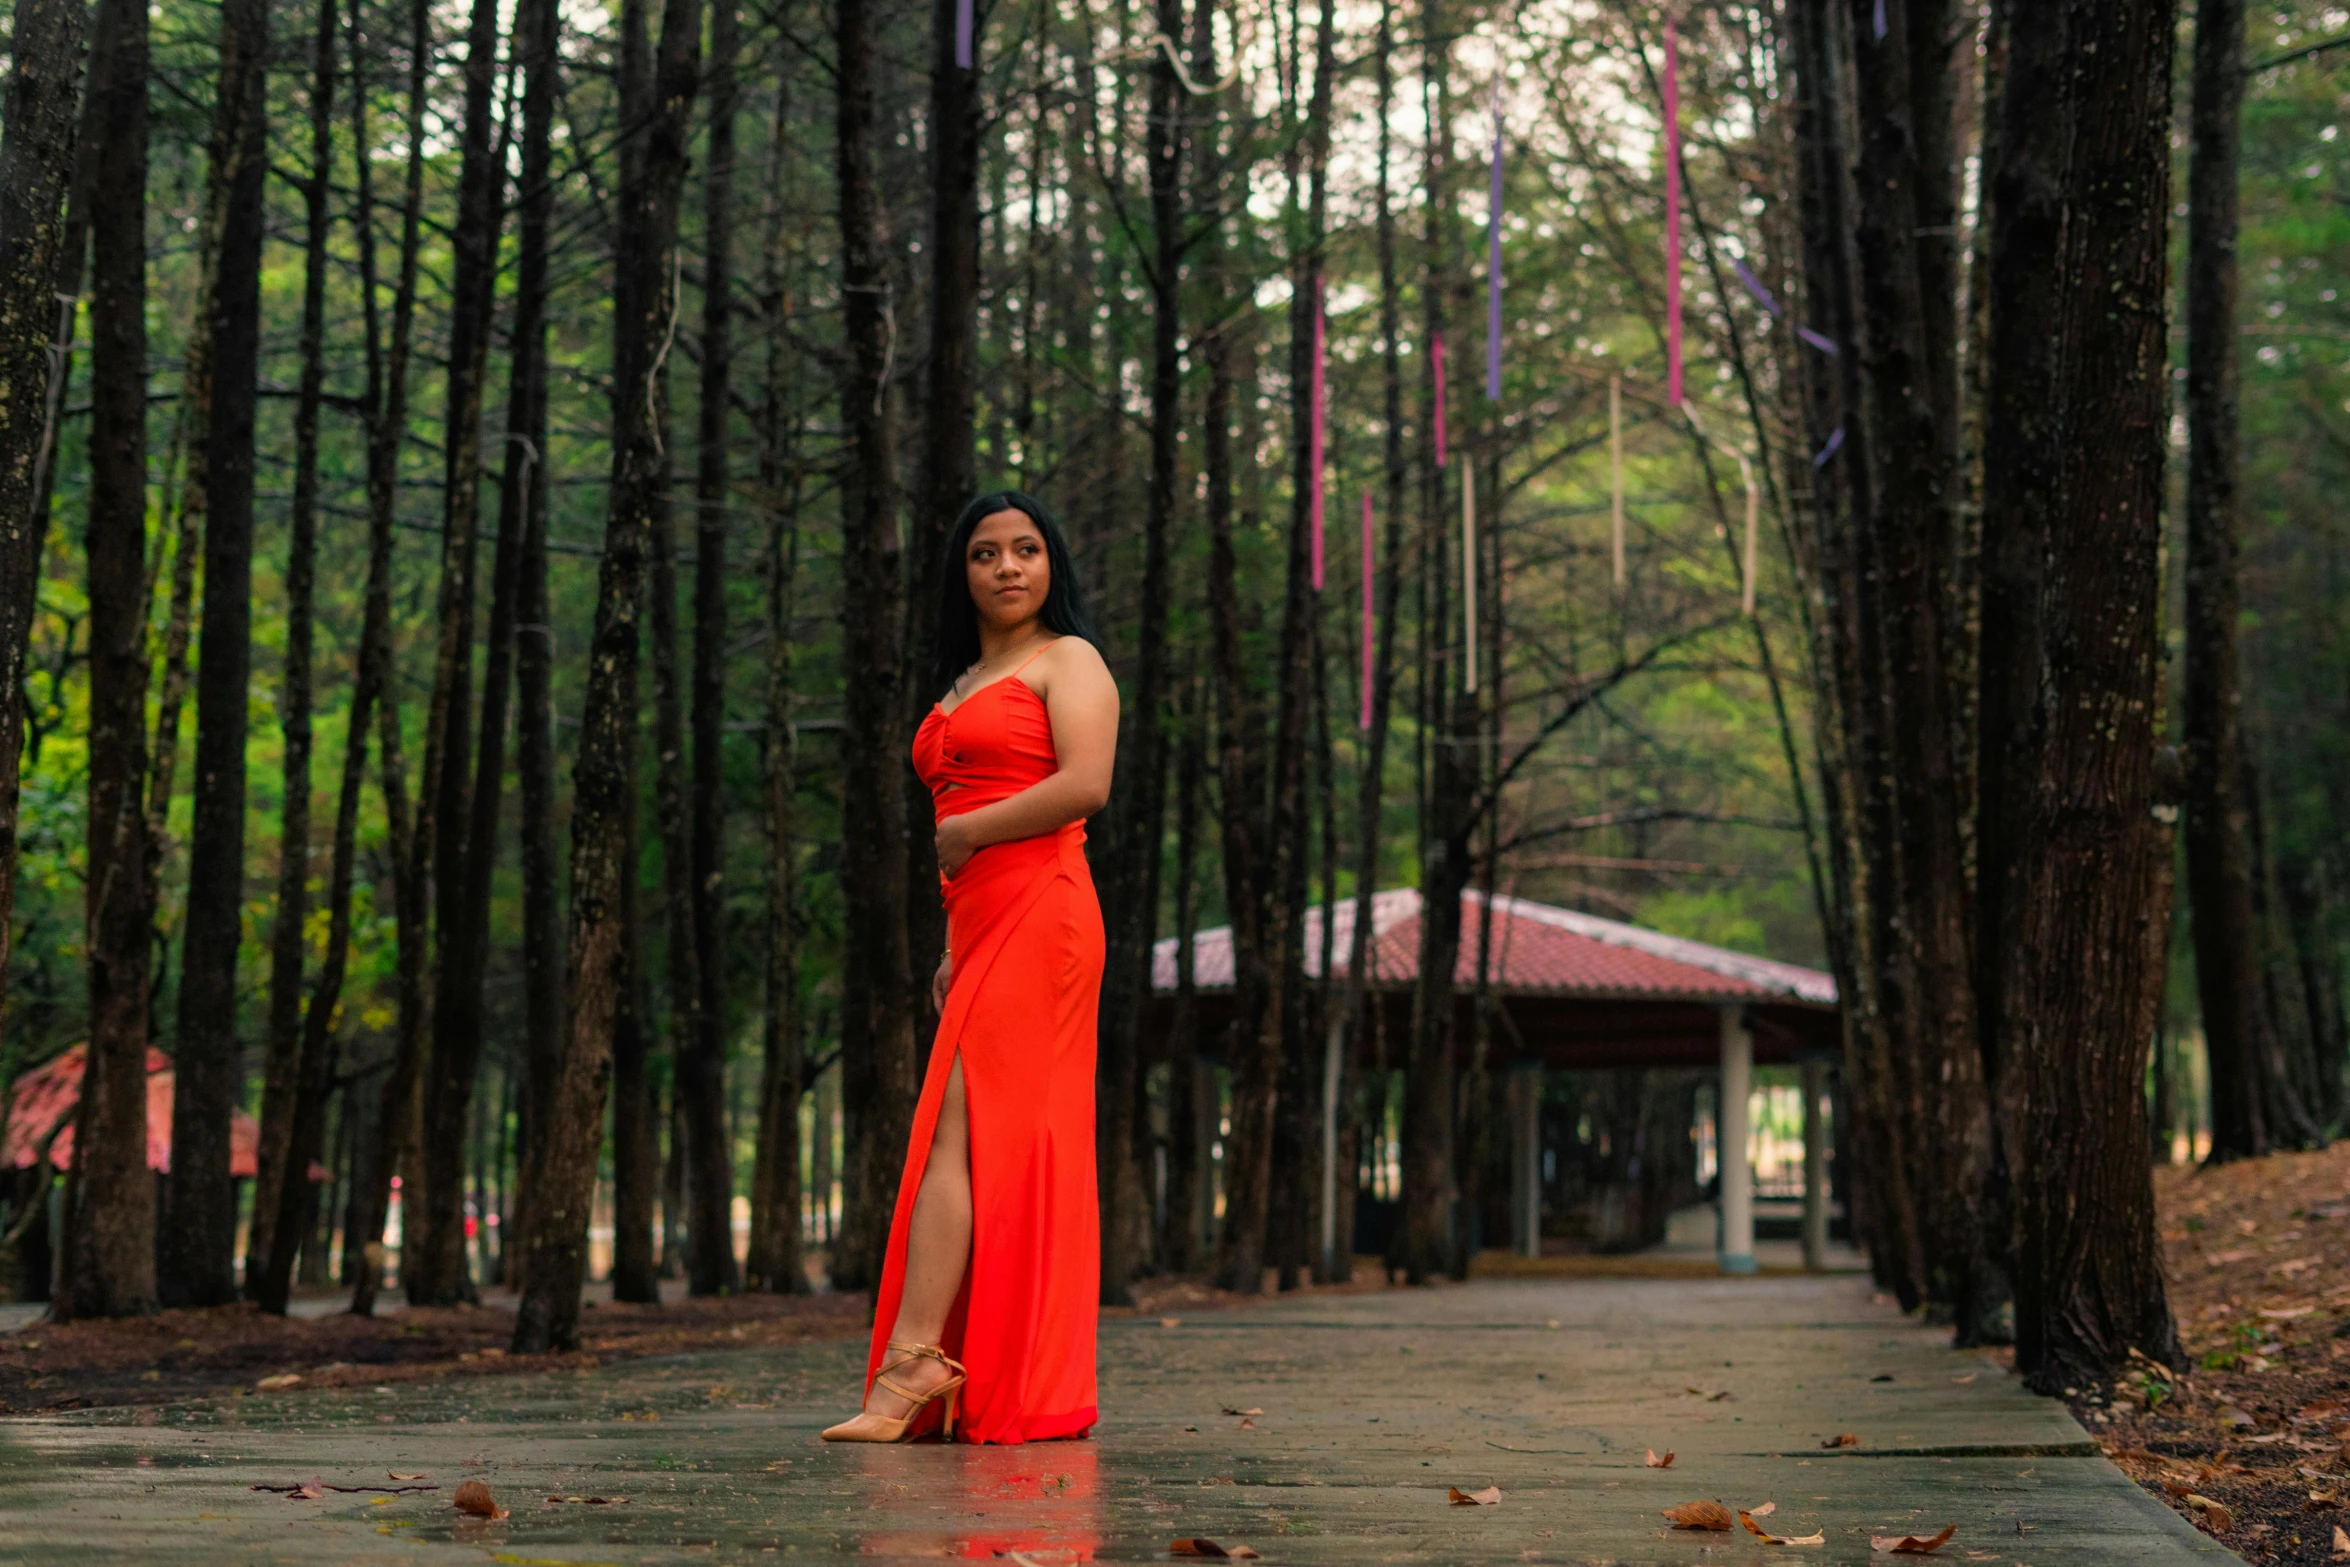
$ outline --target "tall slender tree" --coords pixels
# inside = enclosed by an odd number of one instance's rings
[[[851,1162],[848,1213],[832,1259],[835,1285],[861,1288],[877,1281],[918,1086],[906,910],[906,823],[900,691],[904,607],[895,463],[895,424],[888,377],[893,327],[882,193],[877,178],[876,38],[871,0],[838,0],[835,9],[836,170],[845,364],[839,385],[848,447],[841,476],[843,681],[842,786],[844,798],[861,803],[844,818],[841,881],[844,905],[843,1101]]]
[[[236,972],[242,925],[251,636],[255,421],[258,402],[261,263],[270,33],[266,0],[228,0],[220,10],[220,73],[207,186],[220,240],[206,308],[212,339],[210,418],[204,435],[208,511],[204,540],[204,611],[197,685],[198,731],[177,1042],[171,1175],[165,1186],[160,1284],[167,1304],[210,1306],[234,1300],[235,1194],[229,1171],[230,1116],[242,1079]]]
[[[631,931],[636,802],[638,628],[666,468],[660,352],[677,306],[674,255],[690,118],[701,62],[701,0],[664,0],[662,28],[649,83],[644,185],[621,209],[622,233],[615,263],[629,279],[614,295],[627,309],[616,314],[613,472],[587,693],[574,786],[567,1027],[564,1051],[526,1182],[534,1192],[514,1346],[520,1353],[575,1345],[591,1203],[616,1031],[636,978]]]
[[[332,124],[337,16],[334,0],[319,0],[309,98],[311,161],[305,187],[305,267],[295,428],[295,468],[285,580],[287,603],[285,662],[280,695],[280,724],[283,741],[280,865],[272,946],[262,1119],[246,1269],[246,1293],[267,1307],[275,1294],[259,1287],[263,1278],[276,1279],[280,1185],[295,1158],[301,1161],[293,1180],[306,1189],[311,1145],[325,1126],[311,1072],[305,1072],[302,991],[308,939],[312,669],[319,474],[319,424],[324,390],[325,312],[333,148]],[[364,746],[364,715],[353,729]],[[347,902],[338,912],[348,929]]]
[[[149,24],[143,0],[103,0],[93,20],[87,125],[97,152],[91,202],[92,280],[91,476],[86,543],[90,652],[86,914],[89,1026],[63,1287],[52,1309],[60,1320],[142,1314],[156,1305],[154,1186],[146,1167],[146,1071],[151,895],[145,840],[145,699],[149,680],[142,569],[146,542],[146,190],[149,124]]]
[[[2164,312],[2174,7],[2119,0],[2068,0],[2014,14],[1990,189],[1994,229],[1987,444],[1984,557],[2037,564],[2025,572],[1985,573],[1984,754],[2005,756],[1995,828],[1981,839],[1982,887],[2006,940],[2034,961],[2009,966],[1993,996],[1992,1071],[2009,1148],[2033,1150],[2014,1170],[2017,1368],[2046,1392],[2124,1364],[2133,1350],[2170,1365],[2183,1363],[2159,1268],[2145,1125],[2144,1072],[2161,985],[2170,835],[2154,817],[2165,396]]]

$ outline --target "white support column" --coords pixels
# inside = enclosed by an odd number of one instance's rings
[[[1826,1167],[1826,1130],[1822,1104],[1826,1087],[1825,1061],[1813,1057],[1801,1063],[1803,1106],[1803,1205],[1801,1235],[1804,1268],[1813,1272],[1824,1269],[1827,1238],[1829,1198]]]
[[[1518,1064],[1512,1071],[1510,1083],[1511,1139],[1511,1212],[1514,1246],[1519,1255],[1533,1259],[1541,1256],[1541,1159],[1540,1116],[1544,1074],[1540,1062]]]
[[[1750,1274],[1756,1271],[1753,1243],[1753,1197],[1748,1145],[1748,1123],[1752,1073],[1752,1042],[1738,1005],[1720,1007],[1720,1100],[1718,1108],[1718,1150],[1721,1202],[1720,1266],[1726,1274]]]

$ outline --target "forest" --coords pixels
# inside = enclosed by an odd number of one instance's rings
[[[1880,1285],[2056,1388],[2077,1368],[2180,1355],[2154,1251],[2151,1161],[2316,1146],[2350,1121],[2343,997],[2350,539],[2327,497],[2350,473],[2342,116],[2350,11],[2302,0],[1666,0],[619,0],[14,0],[0,160],[0,684],[22,695],[0,710],[0,1126],[37,1082],[79,1093],[0,1167],[0,1292],[94,1318],[341,1288],[438,1305],[517,1287],[516,1351],[572,1346],[591,1267],[623,1301],[873,1283],[932,1025],[926,980],[944,938],[927,800],[905,759],[928,689],[937,564],[952,519],[981,490],[1031,491],[1067,528],[1125,704],[1114,796],[1088,833],[1108,927],[1097,1087],[1105,1298],[1150,1273],[1200,1273],[1245,1294],[1352,1267],[1312,1248],[1325,1125],[1350,1169],[1392,1127],[1403,1206],[1384,1264],[1412,1283],[1468,1271],[1495,1120],[1497,1029],[1451,1004],[1463,890],[1519,893],[1835,973],[1855,1224]],[[1307,914],[1410,884],[1428,899],[1409,1028],[1369,1029],[1363,985],[1306,956]],[[1232,926],[1236,1021],[1219,1037],[1145,1027],[1154,941]],[[1213,1237],[1175,1222],[1208,1174],[1190,1095],[1221,1082]],[[169,1065],[168,1138],[152,1153],[150,1073]]]

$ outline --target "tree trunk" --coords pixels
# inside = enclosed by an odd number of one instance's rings
[[[168,1305],[212,1306],[234,1300],[235,1194],[228,1168],[230,1111],[242,1088],[236,971],[242,924],[251,622],[255,418],[257,405],[270,16],[264,0],[230,0],[221,8],[219,80],[208,181],[208,203],[218,215],[219,246],[207,301],[212,343],[210,407],[205,443],[204,609],[197,683],[197,744],[176,1053],[171,1172],[164,1188],[159,1286]]]
[[[844,820],[841,880],[846,907],[842,1066],[851,1178],[846,1223],[832,1260],[834,1287],[859,1288],[877,1283],[918,1089],[906,909],[906,814],[901,737],[902,575],[893,467],[896,443],[887,380],[892,334],[882,195],[876,176],[875,44],[871,0],[841,0],[836,9],[837,174],[845,367],[841,383],[842,412],[849,448],[842,473],[843,797],[866,803]]]
[[[975,399],[980,282],[978,177],[986,136],[977,64],[990,6],[972,11],[972,66],[956,64],[957,0],[934,0],[928,122],[941,131],[931,136],[929,342],[919,486],[906,531],[905,569],[909,610],[904,625],[903,725],[910,735],[926,710],[937,630],[931,600],[942,551],[957,516],[976,491]],[[932,800],[902,756],[898,775],[905,796],[908,946],[910,971],[926,977],[945,945],[946,923],[939,885]],[[926,984],[917,983],[913,1006],[918,1050],[925,1054],[937,1021]],[[1036,290],[1022,289],[1032,308]]]
[[[382,1279],[384,1234],[394,1178],[404,1178],[403,1207],[418,1197],[416,1086],[427,1021],[424,974],[428,929],[424,887],[412,842],[419,829],[409,801],[393,663],[389,601],[391,540],[397,517],[399,456],[406,428],[408,371],[412,355],[421,229],[425,98],[431,43],[429,5],[411,0],[405,136],[410,153],[404,178],[399,259],[387,350],[379,327],[371,159],[357,159],[357,221],[368,367],[367,474],[370,550],[369,609],[380,592],[384,630],[371,647],[363,640],[361,657],[374,659],[380,777],[385,801],[397,931],[395,1049],[375,1123],[363,1235],[369,1261],[354,1289],[351,1312],[369,1316]],[[349,22],[353,78],[353,147],[368,148],[366,55],[356,5]]]
[[[1451,639],[1452,609],[1449,552],[1442,547],[1445,501],[1444,471],[1433,448],[1423,470],[1422,634],[1433,644],[1422,663],[1424,730],[1430,743],[1422,794],[1419,854],[1421,899],[1419,970],[1405,1064],[1406,1091],[1402,1133],[1402,1213],[1388,1263],[1417,1285],[1449,1270],[1453,1241],[1452,1207],[1455,1052],[1452,980],[1459,941],[1461,896],[1472,867],[1462,806],[1473,786],[1463,744],[1474,699],[1456,691],[1460,677]],[[1430,342],[1442,332],[1451,237],[1445,215],[1449,129],[1448,50],[1429,50],[1423,68],[1423,98],[1428,116],[1425,314]],[[1422,8],[1427,36],[1439,38],[1439,4],[1432,0]]]
[[[478,851],[471,771],[471,692],[482,457],[480,440],[504,173],[493,146],[498,11],[494,0],[476,0],[468,29],[457,222],[452,234],[448,377],[443,421],[444,479],[437,647],[427,724],[418,834],[412,848],[433,898],[434,956],[432,1026],[421,1091],[423,1124],[421,1200],[405,1207],[403,1278],[411,1305],[449,1305],[474,1298],[465,1245],[464,1143],[441,1131],[465,1124],[480,1062],[488,865]]]
[[[2267,1037],[2242,784],[2236,556],[2240,506],[2237,349],[2237,236],[2245,9],[2243,0],[2198,0],[2193,57],[2187,306],[2188,356],[2186,407],[2189,437],[2183,723],[2187,789],[2184,830],[2196,977],[2209,1061],[2213,1162],[2258,1156],[2292,1137],[2293,1128],[2272,1126],[2266,1111],[2280,1085],[2267,1082],[2274,1043]]]
[[[1994,279],[1987,448],[2002,454],[1986,476],[1985,555],[2041,563],[2030,603],[1999,606],[2012,641],[1991,640],[1991,592],[2006,596],[2031,579],[1986,577],[1985,717],[1995,696],[2029,689],[2029,705],[2004,705],[1983,749],[2005,757],[2000,837],[1986,844],[1983,883],[2002,937],[2034,960],[2006,971],[1995,999],[1992,1069],[2008,1147],[2035,1151],[2015,1167],[2017,1369],[2041,1392],[2114,1370],[2133,1349],[2172,1366],[2184,1364],[2160,1273],[2146,1145],[2144,1069],[2161,987],[2170,836],[2154,818],[2165,390],[2164,315],[2172,6],[2066,0],[2013,18],[1992,189]]]
[[[13,57],[0,136],[0,692],[21,690],[49,520],[47,470],[74,315],[71,296],[80,290],[81,254],[68,255],[64,211],[69,169],[74,168],[78,93],[86,7],[74,0],[32,0],[14,14]],[[13,910],[24,714],[21,702],[0,703],[0,911]],[[0,1020],[0,1126],[9,1119],[21,1055],[20,1034]],[[8,973],[14,921],[0,919],[0,974]],[[0,1281],[14,1273],[16,1255],[0,1233]],[[72,281],[60,306],[58,278],[70,270]]]
[[[612,486],[574,790],[568,994],[572,1003],[564,1054],[535,1162],[524,1183],[534,1194],[514,1348],[528,1353],[575,1346],[607,1075],[612,1072],[616,1031],[636,982],[631,960],[635,837],[638,626],[666,466],[659,356],[676,306],[673,257],[691,106],[700,65],[701,0],[665,0],[658,58],[651,73],[644,184],[638,200],[623,204],[618,266],[639,276],[619,298],[630,308],[615,320],[616,396]]]
[[[713,14],[704,257],[704,297],[699,424],[692,716],[693,773],[691,807],[692,905],[699,993],[695,1033],[679,1062],[690,1126],[694,1244],[690,1259],[692,1290],[697,1295],[728,1293],[741,1285],[732,1246],[731,1209],[734,1184],[724,1115],[726,1042],[723,829],[724,680],[730,481],[727,441],[731,378],[732,245],[739,12],[736,0],[717,0]]]
[[[516,591],[515,659],[518,691],[516,744],[520,799],[524,994],[523,1082],[517,1171],[527,1166],[550,1111],[548,1097],[561,1066],[563,958],[556,831],[557,792],[552,689],[553,641],[548,579],[547,300],[554,198],[552,133],[559,87],[558,10],[555,0],[523,0],[516,11],[516,50],[524,75],[513,357],[514,398],[510,402],[507,465],[525,463],[530,477],[519,521],[522,534]],[[519,1184],[512,1223],[517,1237],[529,1234],[530,1188]]]
[[[1920,1205],[1930,1296],[1954,1310],[1961,1343],[1983,1342],[2005,1301],[1999,1242],[1982,1231],[1982,1191],[1989,1174],[1989,1112],[1975,1017],[1959,771],[1951,743],[1949,648],[1960,475],[1956,338],[1955,187],[1950,7],[1946,0],[1916,0],[1889,8],[1886,36],[1874,39],[1869,0],[1856,0],[1848,13],[1858,53],[1857,275],[1866,334],[1856,353],[1865,389],[1871,462],[1881,478],[1855,527],[1867,529],[1880,606],[1882,661],[1861,671],[1862,700],[1882,723],[1893,831],[1874,873],[1893,918],[1888,1025],[1907,1045],[1913,1084],[1905,1143]]]
[[[1170,557],[1181,417],[1181,270],[1184,247],[1180,184],[1185,138],[1184,105],[1172,55],[1163,49],[1152,58],[1147,149],[1153,252],[1146,273],[1154,316],[1150,393],[1150,465],[1146,495],[1133,700],[1122,712],[1119,767],[1111,812],[1108,941],[1099,1009],[1097,1080],[1097,1177],[1100,1197],[1101,1299],[1104,1305],[1132,1304],[1131,1283],[1141,1269],[1143,1195],[1135,1168],[1138,1033],[1142,1008],[1148,996],[1165,815],[1165,765],[1163,742]],[[1182,0],[1156,0],[1159,32],[1170,41],[1183,33]]]
[[[335,0],[320,0],[309,102],[312,154],[305,195],[305,258],[300,375],[295,416],[295,469],[285,584],[287,597],[286,654],[279,709],[284,751],[277,911],[273,928],[267,1047],[259,1156],[245,1266],[245,1291],[267,1309],[283,1309],[282,1291],[263,1291],[261,1281],[281,1276],[276,1254],[298,1238],[281,1224],[280,1186],[289,1171],[305,1172],[312,1153],[296,1133],[307,1112],[309,1127],[324,1126],[317,1093],[299,1110],[297,1096],[314,1074],[304,1059],[302,993],[307,944],[311,771],[311,696],[318,499],[319,414],[323,399],[324,315],[327,272],[336,14]],[[365,714],[355,712],[359,751],[363,768]],[[348,931],[347,882],[344,905],[329,912]],[[346,770],[346,786],[356,799],[357,776]]]
[[[75,1153],[77,1202],[69,1216],[71,1247],[53,1313],[59,1320],[144,1314],[156,1306],[154,1184],[145,1165],[151,892],[144,840],[145,704],[148,676],[142,569],[146,539],[145,191],[148,160],[148,12],[141,0],[103,0],[93,26],[87,125],[98,150],[91,208],[93,242],[91,464],[86,550],[89,615],[88,872],[86,881],[89,1039]]]

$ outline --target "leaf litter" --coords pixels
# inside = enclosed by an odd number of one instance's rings
[[[473,1517],[495,1520],[509,1517],[507,1510],[498,1506],[486,1484],[479,1480],[469,1480],[458,1486],[452,1505],[459,1511]]]
[[[1664,1509],[1661,1514],[1675,1529],[1728,1532],[1735,1526],[1731,1511],[1719,1501],[1699,1500]]]
[[[1768,1544],[1787,1546],[1817,1546],[1825,1544],[1824,1531],[1818,1531],[1806,1536],[1791,1536],[1774,1534],[1762,1527],[1756,1520],[1776,1513],[1776,1502],[1767,1501],[1754,1509],[1740,1509],[1737,1516],[1747,1531]]]
[[[1465,1492],[1456,1486],[1449,1488],[1449,1501],[1454,1505],[1487,1506],[1499,1505],[1503,1494],[1497,1486],[1489,1486],[1475,1492]]]
[[[1660,1456],[1653,1448],[1647,1448],[1643,1467],[1660,1469],[1671,1468],[1677,1454],[1670,1450]]]
[[[1871,1535],[1870,1542],[1872,1552],[1881,1553],[1925,1555],[1934,1553],[1955,1536],[1957,1526],[1953,1523],[1934,1536],[1901,1535],[1895,1536]]]

